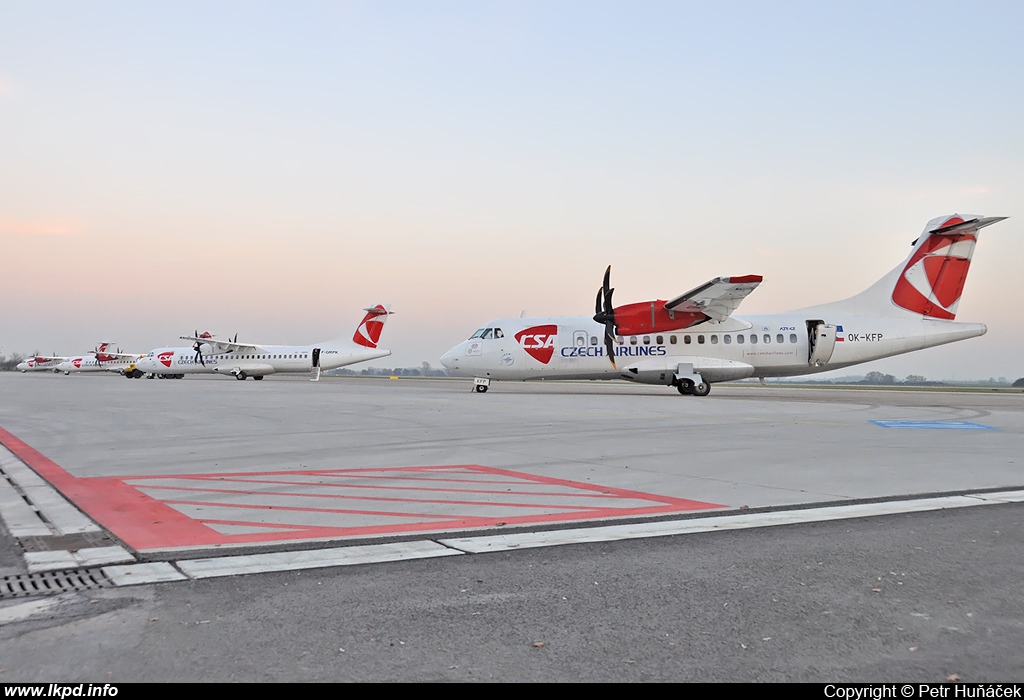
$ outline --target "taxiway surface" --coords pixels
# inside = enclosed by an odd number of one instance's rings
[[[978,680],[996,680],[1018,660],[1012,655],[992,659],[1003,643],[1020,648],[1020,626],[977,623],[1019,613],[1010,580],[1019,573],[1019,539],[998,534],[1020,530],[1024,395],[719,386],[706,398],[684,397],[669,389],[614,383],[495,383],[487,394],[474,394],[466,381],[271,377],[259,384],[216,377],[168,381],[127,380],[116,377],[0,374],[0,466],[6,475],[35,469],[71,501],[66,513],[53,512],[51,536],[5,536],[0,573],[132,560],[149,563],[105,568],[117,583],[131,583],[131,566],[156,567],[148,585],[65,594],[42,606],[0,600],[0,628],[29,645],[18,652],[17,678],[40,678],[78,654],[97,681],[105,664],[123,679],[172,678],[184,668],[156,648],[139,651],[152,675],[114,660],[125,652],[115,642],[88,654],[46,632],[126,620],[143,647],[156,641],[139,621],[161,599],[168,606],[157,617],[195,626],[161,638],[183,650],[228,642],[205,634],[210,619],[235,620],[219,629],[227,638],[278,637],[272,619],[285,609],[286,629],[321,604],[316,589],[296,589],[274,602],[255,592],[263,580],[280,589],[308,574],[331,586],[332,596],[365,598],[352,613],[367,652],[383,641],[403,646],[397,620],[380,621],[374,601],[404,610],[412,582],[426,572],[430,579],[410,616],[428,620],[419,640],[444,653],[432,655],[421,644],[414,664],[351,670],[349,661],[310,659],[284,662],[282,676],[339,679],[503,678],[557,679],[576,663],[577,679],[602,679],[617,653],[614,631],[657,663],[632,667],[636,654],[624,653],[625,678],[762,680],[864,677],[865,669],[898,669],[871,649],[873,634],[917,664],[906,638],[906,616],[929,615],[930,656],[919,665],[935,681],[945,668],[974,668]],[[774,590],[812,560],[832,566],[814,605],[756,612],[753,598],[705,652],[692,634],[714,637],[720,615],[691,617],[687,606],[734,605],[747,588]],[[771,652],[745,671],[727,659],[744,645],[786,638],[803,629],[808,658],[787,665]],[[483,657],[522,643],[527,654],[539,651],[555,636],[568,640],[556,663],[521,677],[512,663],[489,666]],[[569,585],[587,621],[553,629],[528,601],[560,590]],[[666,631],[647,640],[634,618],[656,616],[662,595],[636,579],[642,569],[668,586],[694,580],[700,588],[673,592]],[[282,650],[255,650],[237,676],[207,664],[197,678],[255,678]],[[446,639],[445,616],[486,614],[497,640],[467,622],[465,640]],[[805,524],[856,513],[880,515],[887,500],[936,511],[830,524]],[[551,565],[536,589],[525,569],[481,589],[490,562],[504,567]],[[829,615],[833,596],[848,618],[861,605],[873,622],[822,626],[807,616]],[[260,620],[234,619],[232,590],[266,603]],[[575,580],[579,571],[613,573],[613,589],[598,595]],[[632,539],[657,530],[660,540],[526,550],[568,542],[608,542],[625,527]],[[964,630],[980,656],[949,664],[956,643],[947,630]],[[754,531],[677,535],[699,519]],[[971,558],[972,572],[915,555],[922,548],[941,558],[944,538],[950,556]],[[935,607],[944,599],[974,602],[958,625]],[[10,487],[0,508],[7,524],[28,518]],[[207,597],[227,607],[196,622],[188,608]],[[826,630],[855,655],[845,661],[820,646]],[[472,659],[473,676],[454,672],[444,659]],[[392,561],[377,566],[291,571],[360,561]],[[333,631],[312,627],[318,656]],[[763,548],[780,548],[778,567],[765,567]],[[513,630],[525,621],[537,628],[533,643]],[[54,649],[52,663],[31,653],[33,645]],[[689,655],[684,663],[672,654],[683,636]],[[230,575],[249,571],[279,571],[243,580]],[[905,590],[907,561],[919,580]],[[984,571],[984,590],[969,592]],[[345,561],[364,546],[369,556]],[[590,628],[598,642],[582,644]],[[375,549],[397,547],[402,557]],[[375,623],[393,631],[375,635]]]

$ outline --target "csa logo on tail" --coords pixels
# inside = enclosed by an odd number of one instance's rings
[[[927,317],[951,320],[955,318],[958,303],[962,293],[977,239],[974,231],[962,234],[954,230],[944,236],[943,229],[965,223],[963,218],[953,215],[935,228],[910,258],[897,282],[892,295],[893,302],[903,308]]]
[[[366,309],[367,313],[359,325],[352,339],[358,345],[369,348],[376,348],[382,332],[386,319],[390,312],[384,305],[377,305]]]
[[[557,326],[552,324],[527,328],[515,335],[516,340],[530,356],[543,364],[548,364],[553,356],[555,342],[557,335]]]

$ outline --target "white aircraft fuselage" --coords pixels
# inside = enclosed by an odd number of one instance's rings
[[[297,346],[275,345],[260,346],[256,352],[219,352],[216,346],[203,345],[200,352],[202,362],[192,347],[168,347],[155,349],[136,362],[136,368],[142,372],[158,375],[198,374],[232,374],[236,376],[240,373],[252,377],[285,372],[310,372],[313,368],[314,359],[318,359],[321,370],[335,369],[346,365],[389,356],[389,350],[340,345],[335,341],[318,344]]]
[[[79,356],[71,357],[58,364],[56,371],[63,372],[66,376],[72,372],[93,372],[106,371],[118,373],[122,373],[136,360],[142,357],[141,353],[132,356],[124,355],[115,356],[110,359],[101,360],[94,356]]]
[[[985,334],[986,325],[919,318],[914,321],[840,313],[789,313],[731,318],[721,323],[708,322],[690,329],[620,337],[615,344],[615,367],[609,361],[602,339],[605,327],[588,317],[508,318],[490,322],[483,328],[492,330],[488,339],[474,338],[460,344],[441,357],[442,364],[456,375],[504,380],[569,379],[622,379],[655,384],[673,385],[680,364],[688,364],[709,383],[755,377],[789,377],[833,370]],[[820,325],[834,326],[830,337],[814,334]],[[503,337],[495,339],[493,329],[501,330]]]
[[[48,371],[57,372],[59,364],[68,358],[60,357],[34,357],[28,358],[16,365],[16,369],[24,373],[32,371]]]

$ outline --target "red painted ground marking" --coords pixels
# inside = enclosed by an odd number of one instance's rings
[[[290,541],[455,530],[664,514],[725,507],[720,505],[475,465],[221,473],[115,477],[76,477],[1,427],[0,442],[96,521],[137,551]],[[374,502],[430,505],[455,512],[397,512],[384,509],[348,509],[307,507],[282,503],[278,505],[246,504],[223,501],[160,499],[143,492],[160,490],[297,499],[310,498],[339,499],[370,504]],[[275,523],[251,521],[253,512],[272,511],[279,516],[291,513],[316,513],[409,519],[409,522],[373,525],[325,526],[285,522]],[[475,493],[517,497],[514,503],[441,499],[356,496],[349,489],[405,490],[419,496],[433,493]],[[212,481],[291,486],[320,493],[289,493],[278,490],[236,490],[204,486]],[[605,499],[609,505],[564,504],[545,502],[530,502],[530,498]],[[188,505],[213,509],[209,518],[192,518],[169,505]],[[451,484],[504,484],[513,490],[457,489]],[[229,535],[216,530],[216,526],[260,528],[268,531]],[[402,487],[396,484],[402,480],[420,484],[427,481],[449,483],[449,488]],[[481,516],[458,512],[461,507],[491,508],[493,515]],[[298,476],[326,479],[318,483],[269,478]],[[527,508],[551,511],[526,515],[513,514]],[[163,485],[164,480],[191,482],[188,486]],[[548,487],[540,493],[524,488],[530,484]],[[627,501],[619,506],[611,505],[616,501]]]

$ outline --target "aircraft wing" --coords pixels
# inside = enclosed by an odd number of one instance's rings
[[[218,339],[212,337],[192,336],[181,336],[180,339],[207,344],[220,347],[226,349],[221,352],[230,352],[240,354],[260,354],[266,351],[262,347],[254,344],[238,343],[234,341]]]
[[[94,350],[89,352],[95,356],[102,355],[107,358],[125,358],[138,359],[145,356],[135,353],[124,353],[108,351],[102,351],[98,352]],[[106,359],[102,361],[110,361]]]
[[[711,319],[719,322],[723,321],[735,312],[742,300],[754,290],[761,282],[764,277],[757,275],[716,278],[688,292],[665,303],[665,309],[674,312],[703,313]]]

